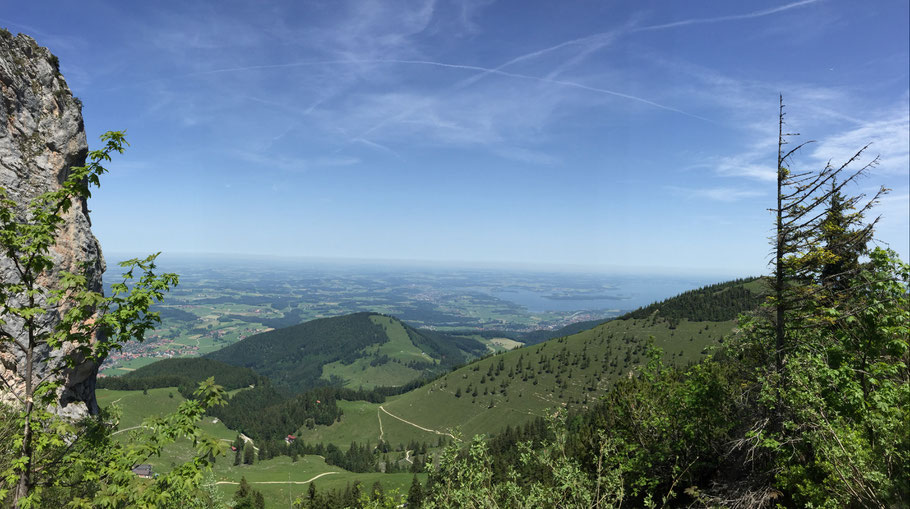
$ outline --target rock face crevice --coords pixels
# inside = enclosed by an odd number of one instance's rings
[[[7,197],[17,203],[19,214],[24,216],[25,206],[40,194],[60,188],[72,166],[84,166],[88,150],[80,101],[74,97],[60,72],[57,58],[26,35],[13,36],[0,28],[0,186],[6,190]],[[58,288],[60,271],[87,274],[89,290],[102,291],[102,276],[105,266],[99,243],[91,232],[87,204],[83,202],[73,206],[65,215],[66,222],[51,253],[55,269],[40,282],[45,289]],[[94,397],[98,364],[86,361],[62,372],[64,384],[59,396],[58,412],[73,418],[99,411]],[[25,355],[9,342],[0,342],[0,374],[13,388],[0,386],[0,401],[11,403],[17,400],[11,392],[23,390],[25,371]],[[60,349],[39,348],[35,379],[43,378],[61,366],[61,358],[72,351],[72,345],[65,345]],[[10,260],[0,253],[0,278],[7,283],[19,278]],[[24,336],[21,323],[7,319],[4,330],[20,341]],[[58,324],[61,308],[42,317],[42,328],[49,329]]]

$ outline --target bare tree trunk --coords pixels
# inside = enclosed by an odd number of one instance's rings
[[[775,258],[775,295],[776,299],[775,344],[775,366],[778,373],[782,373],[784,360],[783,355],[785,343],[784,312],[784,288],[785,282],[783,262],[785,247],[785,236],[783,220],[783,180],[782,167],[784,162],[783,157],[783,147],[784,143],[783,132],[784,119],[782,95],[780,101],[778,150],[777,173],[776,241]]]
[[[34,318],[28,318],[27,323],[27,338],[28,342],[26,352],[25,403],[23,436],[22,440],[22,456],[27,459],[20,474],[13,501],[15,509],[19,508],[19,501],[29,495],[32,489],[33,447],[33,436],[31,419],[34,406],[34,396],[33,375],[35,344],[35,327]],[[33,309],[35,304],[34,296],[29,295],[29,307]],[[27,285],[30,290],[32,285]]]

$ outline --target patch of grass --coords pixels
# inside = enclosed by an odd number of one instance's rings
[[[400,386],[419,378],[422,372],[393,361],[371,366],[372,356],[357,359],[353,363],[346,365],[340,362],[336,362],[324,365],[322,378],[328,381],[333,375],[345,380],[344,387],[356,389],[361,388],[370,389],[380,386]]]
[[[489,342],[502,350],[512,350],[520,347],[525,345],[518,341],[513,340],[508,338],[493,338],[489,340]]]

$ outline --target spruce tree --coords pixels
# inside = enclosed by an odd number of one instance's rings
[[[234,495],[234,500],[238,501],[244,500],[250,497],[251,489],[248,482],[245,478],[245,476],[242,476],[237,490]]]
[[[849,281],[856,277],[861,269],[860,258],[868,254],[868,243],[872,240],[877,218],[868,223],[863,223],[865,214],[875,202],[871,201],[858,209],[857,206],[861,196],[846,197],[839,191],[836,179],[831,184],[830,196],[824,220],[821,224],[821,235],[825,257],[820,274],[820,282],[830,293],[837,294],[848,291]]]
[[[419,508],[423,500],[423,489],[421,483],[415,474],[414,474],[411,486],[410,486],[407,499],[407,506],[410,508]]]

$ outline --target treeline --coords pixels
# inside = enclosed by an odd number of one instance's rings
[[[303,427],[312,429],[315,425],[330,425],[342,417],[343,412],[337,405],[337,400],[356,401],[365,401],[373,403],[383,403],[386,397],[402,393],[417,387],[422,382],[416,381],[401,387],[384,387],[368,390],[346,388],[334,386],[315,388],[300,394],[292,394],[282,387],[275,387],[264,377],[260,384],[253,388],[240,391],[228,399],[226,405],[208,410],[209,414],[222,420],[226,426],[257,440],[272,440],[283,439],[286,435],[294,434]],[[181,392],[186,397],[192,396]]]
[[[257,440],[276,440],[295,433],[303,427],[311,428],[317,425],[330,425],[344,414],[337,404],[338,400],[384,403],[387,397],[405,393],[427,383],[427,379],[419,379],[397,387],[379,387],[367,390],[346,388],[339,385],[319,387],[300,394],[294,394],[286,388],[273,385],[267,377],[260,376],[248,368],[241,368],[204,358],[182,358],[178,359],[165,359],[148,365],[122,376],[98,378],[98,389],[141,390],[165,387],[177,387],[178,393],[190,400],[199,382],[213,376],[216,382],[227,390],[242,389],[227,399],[226,405],[209,409],[208,414],[223,421],[226,426]]]
[[[294,463],[303,455],[315,455],[323,457],[326,463],[353,472],[361,473],[378,472],[390,473],[411,472],[417,473],[425,470],[428,450],[431,446],[425,442],[410,441],[406,447],[400,443],[395,449],[388,442],[380,441],[375,444],[352,441],[347,449],[343,450],[333,443],[307,443],[299,439],[289,440],[273,438],[265,440],[257,440],[258,452],[254,456],[253,448],[238,436],[232,445],[236,451],[234,461],[236,466],[242,463],[251,464],[256,460],[264,461],[281,456],[288,456]],[[441,437],[432,447],[437,447],[445,444]]]
[[[343,411],[337,406],[338,388],[325,388],[315,389],[289,397],[268,382],[251,389],[240,391],[228,399],[226,405],[210,409],[208,413],[218,418],[228,427],[255,439],[269,439],[282,437],[295,433],[303,426],[330,425],[341,417]]]
[[[683,318],[692,321],[712,321],[716,322],[734,320],[741,314],[756,310],[763,301],[762,295],[749,290],[745,285],[756,280],[754,278],[747,278],[711,285],[688,291],[670,299],[637,309],[618,318],[622,320],[651,318],[656,312],[657,317],[668,321],[673,329]]]
[[[202,358],[173,358],[161,360],[139,368],[122,376],[97,378],[97,389],[130,390],[142,390],[165,387],[188,387],[190,395],[199,382],[213,376],[216,383],[227,390],[231,390],[259,384],[262,378],[251,369],[234,366],[210,359]]]
[[[463,337],[426,329],[415,329],[404,325],[412,342],[421,349],[432,352],[434,357],[439,358],[442,366],[448,369],[465,362],[466,359],[462,352],[466,352],[473,356],[481,356],[487,352],[486,346],[473,338]]]
[[[397,497],[386,493],[381,483],[377,481],[369,488],[365,487],[360,481],[356,481],[352,484],[348,483],[344,489],[319,490],[314,482],[309,483],[309,487],[306,494],[295,501],[293,508],[298,509],[334,509],[343,507],[357,509],[364,507],[406,507],[415,508],[420,507],[424,498],[422,486],[415,474],[408,492],[402,497]],[[399,498],[403,498],[404,502],[403,506]]]

